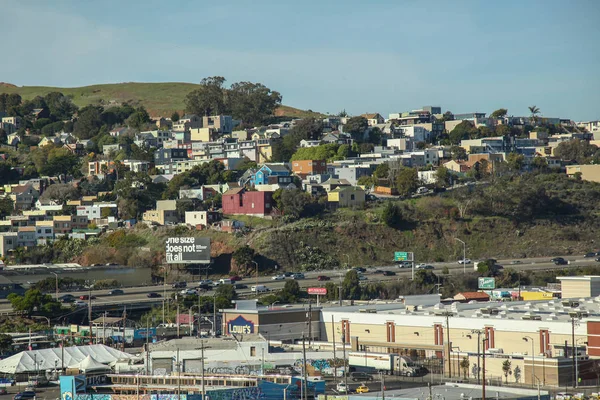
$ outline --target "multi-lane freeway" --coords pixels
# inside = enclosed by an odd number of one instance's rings
[[[91,294],[96,297],[93,301],[93,305],[128,304],[146,302],[161,302],[164,297],[170,298],[172,293],[178,292],[182,289],[174,289],[170,285],[145,286],[126,288],[123,295],[109,295],[110,290],[92,290]],[[550,261],[550,257],[539,258],[498,260],[498,264],[520,270],[539,270],[563,268],[570,268],[587,265],[600,264],[592,258],[585,258],[581,256],[564,256],[569,265],[556,265]],[[411,276],[411,268],[400,268],[395,265],[382,267],[366,267],[367,271],[364,275],[368,278],[363,283],[382,281],[389,281]],[[318,281],[317,277],[322,275],[329,277],[331,282],[338,283],[345,277],[346,269],[340,270],[305,272],[305,279],[297,280],[301,288],[326,286],[327,281]],[[249,296],[253,295],[250,288],[254,285],[259,284],[265,285],[272,291],[282,289],[285,284],[285,280],[273,280],[271,276],[259,276],[258,278],[248,277],[240,282],[248,286],[248,288],[236,290],[240,296]],[[443,263],[429,263],[435,267],[434,272],[446,267],[454,274],[459,274],[464,271],[472,272],[474,268],[473,264],[461,265],[456,262],[445,262]],[[0,313],[11,311],[10,303],[3,298],[0,302]],[[86,291],[78,292],[60,292],[59,295],[71,294],[77,297],[90,293]],[[396,276],[385,276],[375,271],[394,271]],[[160,294],[162,298],[147,298],[150,291]],[[199,282],[188,282],[188,287],[197,287]],[[207,291],[206,295],[211,295],[215,291]],[[217,276],[211,279],[218,280]]]

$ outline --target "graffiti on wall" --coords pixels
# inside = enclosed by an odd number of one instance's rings
[[[307,368],[309,371],[311,367],[316,371],[322,372],[326,370],[327,371],[332,370],[335,364],[333,360],[325,359],[306,359]],[[292,367],[298,372],[302,372],[303,359],[297,359]]]
[[[210,400],[261,400],[266,398],[263,393],[261,389],[257,387],[247,387],[245,388],[227,389],[211,391],[208,392],[206,397]]]

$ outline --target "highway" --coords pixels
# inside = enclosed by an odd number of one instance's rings
[[[174,290],[169,283],[168,285],[145,286],[124,288],[124,295],[110,295],[108,290],[92,290],[91,294],[96,297],[92,302],[92,306],[97,305],[124,304],[146,302],[161,303],[163,295],[170,299],[171,294],[180,291],[181,289]],[[581,256],[563,256],[569,261],[568,265],[556,265],[550,261],[550,257],[523,259],[497,260],[498,264],[518,270],[537,270],[560,269],[600,264],[592,258],[585,258]],[[383,281],[388,282],[411,276],[411,268],[400,268],[395,265],[382,267],[366,267],[367,271],[364,275],[368,278],[363,283]],[[305,279],[297,280],[301,288],[326,286],[327,281],[318,281],[317,277],[321,275],[330,277],[330,281],[339,284],[344,277],[346,269],[337,270],[304,272]],[[273,280],[271,276],[259,276],[258,278],[248,277],[239,282],[245,284],[249,288],[237,290],[238,295],[245,297],[253,295],[249,287],[258,284],[263,284],[272,291],[280,290],[285,286],[285,280]],[[473,273],[474,267],[472,263],[465,266],[460,265],[456,262],[445,262],[443,263],[428,263],[434,267],[433,273],[440,273],[442,268],[447,266],[451,274],[460,274],[465,270]],[[0,313],[11,312],[11,307],[7,299],[0,299]],[[77,297],[91,292],[87,291],[79,291],[77,292],[60,292],[59,296],[71,294]],[[396,276],[385,276],[380,273],[376,273],[377,270],[384,270],[396,272]],[[161,298],[148,298],[147,293],[154,292],[161,294]],[[193,288],[198,286],[198,282],[188,282],[188,287]],[[203,293],[208,296],[213,294],[214,290]],[[218,277],[212,277],[213,281],[218,280]],[[515,261],[519,264],[510,264]]]

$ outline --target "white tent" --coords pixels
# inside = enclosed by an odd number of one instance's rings
[[[73,365],[69,365],[68,369],[69,368],[76,368],[85,373],[85,372],[104,371],[109,370],[112,368],[109,366],[101,363],[97,361],[89,354],[85,359],[80,362]]]
[[[32,373],[40,371],[59,369],[80,363],[89,356],[93,357],[94,361],[101,364],[107,364],[120,359],[128,359],[133,357],[131,355],[101,344],[96,345],[78,346],[59,348],[61,347],[36,350],[24,351],[2,360],[0,360],[0,373],[14,374],[19,373]]]

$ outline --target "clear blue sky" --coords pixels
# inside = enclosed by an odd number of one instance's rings
[[[581,120],[600,119],[600,0],[516,0],[488,1],[447,0],[333,1],[292,0],[266,1],[255,0],[225,1],[178,0],[164,1],[121,0],[83,1],[33,1],[3,0],[0,7],[0,80],[20,85],[77,86],[128,81],[147,82],[177,81],[198,82],[204,77],[218,75],[226,77],[229,83],[240,81],[260,82],[282,93],[284,105],[333,113],[346,109],[349,113],[378,112],[384,115],[430,105],[439,105],[454,112],[488,112],[504,106],[513,115],[528,115],[527,106],[537,104],[544,116]]]

